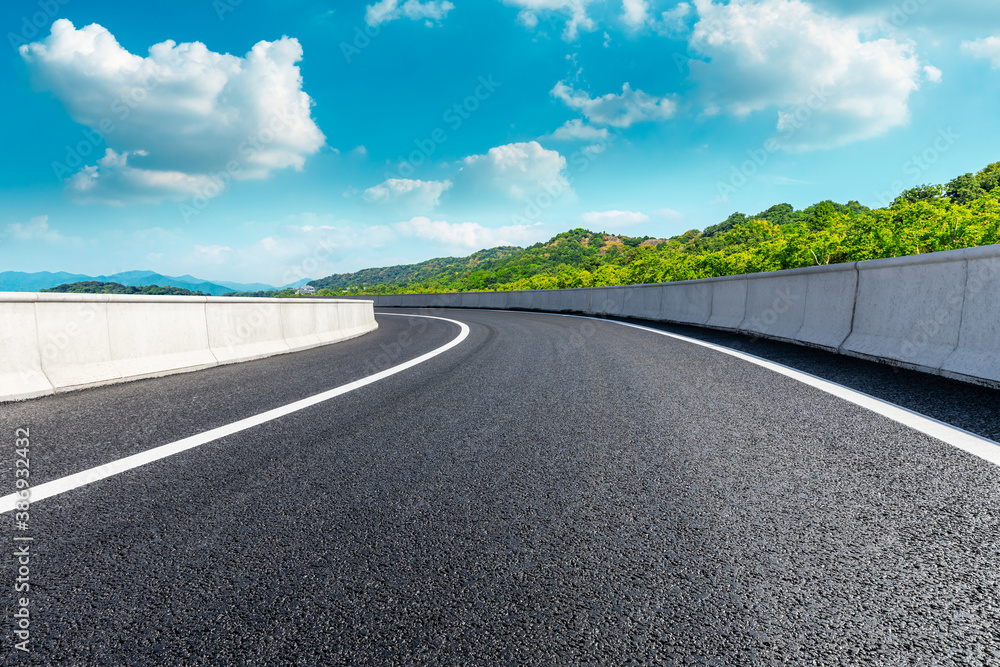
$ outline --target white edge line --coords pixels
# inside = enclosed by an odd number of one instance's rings
[[[611,323],[647,331],[714,350],[757,365],[859,406],[982,459],[1000,467],[1000,443],[895,404],[785,365],[716,344],[677,334],[635,324],[590,316],[536,311],[520,311],[537,314],[585,319]],[[492,312],[513,312],[508,310],[485,309],[474,309]]]
[[[279,418],[329,400],[391,376],[418,365],[454,348],[466,339],[470,332],[468,325],[459,321],[445,318],[419,315],[380,313],[380,315],[434,319],[456,324],[461,330],[458,336],[446,344],[414,359],[358,380],[262,413],[133,455],[54,480],[30,488],[30,502],[34,503],[45,499],[168,457]],[[0,514],[14,510],[17,502],[22,499],[16,492],[0,498]]]
[[[578,315],[554,314],[559,316],[572,317],[609,322],[654,333],[708,348],[760,366],[869,410],[926,435],[969,453],[1000,467],[1000,444],[994,441],[898,405],[782,364],[716,344],[677,334],[630,323]]]

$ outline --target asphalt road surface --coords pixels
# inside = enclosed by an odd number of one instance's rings
[[[3,559],[4,655],[10,664],[455,664],[940,665],[1000,664],[1000,468],[901,424],[756,365],[693,344],[610,322],[536,314],[450,310],[432,313],[467,323],[470,334],[459,345],[412,368],[340,396],[183,452],[31,504],[28,528],[17,530],[13,512],[0,516],[8,554],[30,537],[30,654],[16,650],[18,558]],[[35,486],[264,412],[371,375],[441,347],[461,333],[456,323],[379,314],[380,330],[346,343],[215,369],[0,406],[3,494],[15,490],[15,428],[29,428],[31,484]],[[982,433],[997,433],[997,393],[810,352],[813,366],[861,383],[883,376],[900,400],[937,406]]]

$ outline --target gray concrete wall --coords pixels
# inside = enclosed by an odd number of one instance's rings
[[[1000,388],[1000,244],[938,253],[748,275],[650,285],[519,292],[407,295],[375,298],[375,306],[495,308],[617,316],[705,326],[806,345]]]
[[[371,300],[280,299],[32,293],[0,293],[0,401],[24,399],[104,384],[195,370],[338,342],[377,329]]]

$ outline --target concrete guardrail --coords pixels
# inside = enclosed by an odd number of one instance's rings
[[[987,386],[1000,387],[1000,244],[928,254],[709,279],[645,285],[554,290],[403,295],[364,297],[374,299],[376,307],[451,307],[509,309],[626,317],[710,327],[791,342],[940,375]]]
[[[110,383],[189,371],[315,347],[352,338],[377,329],[371,300],[333,300],[111,295],[47,293],[0,293],[0,401],[24,399]]]

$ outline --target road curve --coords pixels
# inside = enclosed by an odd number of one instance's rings
[[[9,651],[10,662],[49,664],[786,664],[1000,664],[1000,468],[879,415],[751,363],[692,344],[609,322],[535,314],[451,310],[432,313],[468,324],[469,338],[433,359],[345,394],[31,505],[31,654]],[[370,376],[449,344],[460,330],[451,322],[379,314],[379,331],[336,345],[247,363],[0,406],[4,493],[14,490],[15,428],[31,428],[31,483],[36,486],[272,410]],[[4,562],[6,638],[13,638],[15,561]],[[3,514],[8,536],[17,536],[10,514]]]

